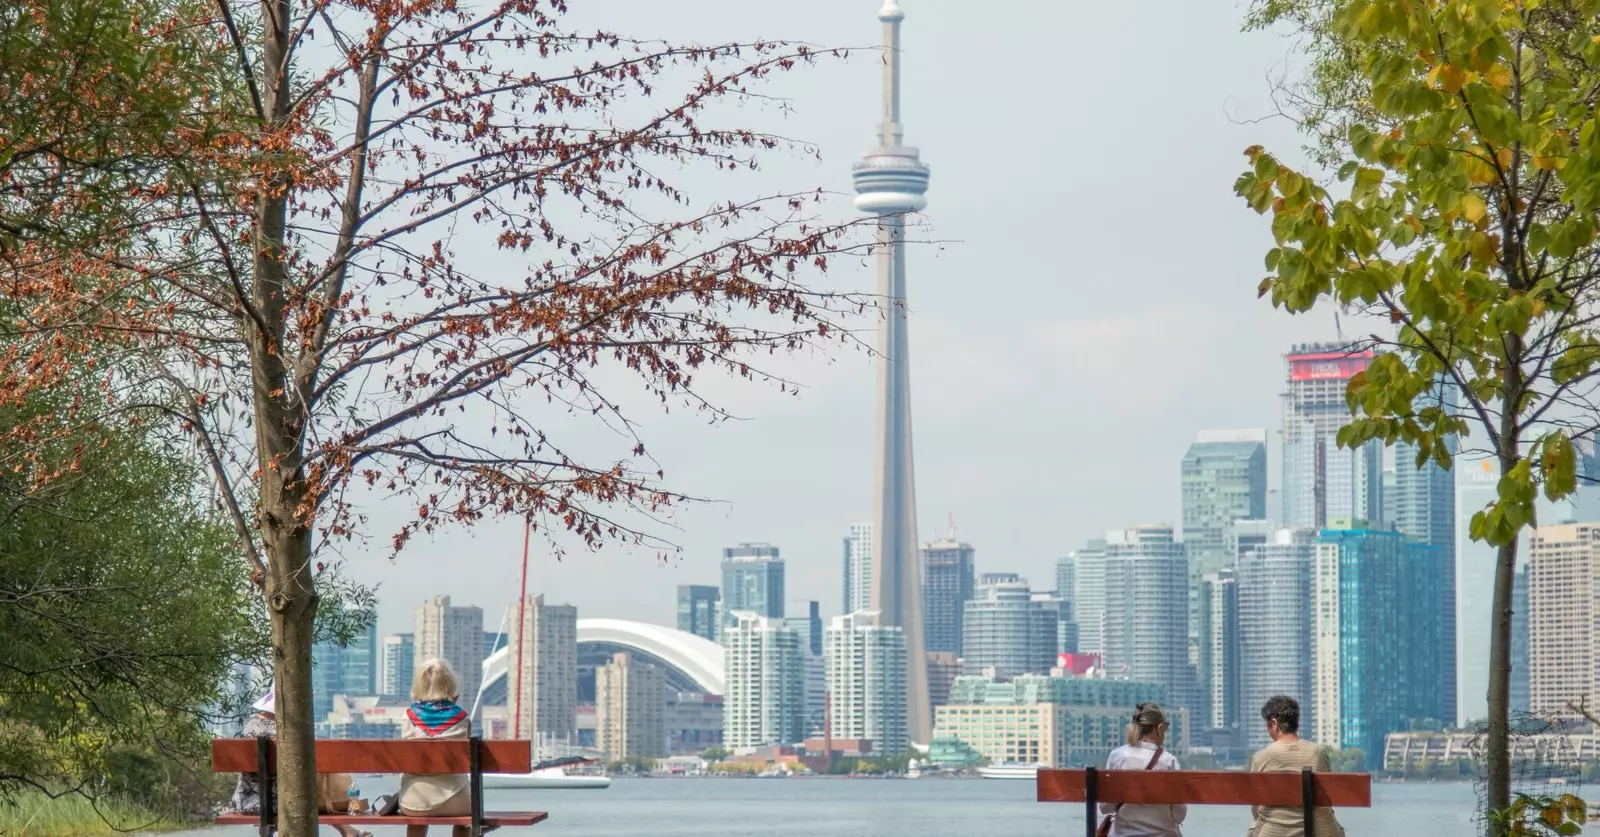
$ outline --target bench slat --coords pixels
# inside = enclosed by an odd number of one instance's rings
[[[1301,774],[1288,772],[1264,773],[1220,771],[1097,771],[1097,799],[1102,802],[1136,804],[1177,804],[1258,805],[1300,807],[1302,803]],[[1316,773],[1315,778],[1317,805],[1325,807],[1371,807],[1371,778],[1368,774]],[[1085,771],[1081,770],[1039,770],[1037,781],[1037,799],[1041,802],[1086,802]]]
[[[467,816],[433,817],[415,817],[398,814],[388,816],[366,815],[332,815],[320,814],[318,820],[323,825],[471,825],[471,818]],[[485,812],[484,822],[486,826],[532,826],[549,818],[546,812]],[[215,822],[221,825],[258,825],[260,821],[257,815],[229,814],[217,815]]]
[[[316,765],[318,773],[382,773],[463,774],[470,772],[468,743],[465,739],[448,741],[335,739],[316,741]],[[482,773],[511,774],[529,773],[532,768],[531,742],[524,740],[481,741]],[[216,739],[212,742],[213,771],[220,773],[255,773],[258,769],[257,741],[252,738]],[[276,741],[270,745],[272,763],[275,767]]]

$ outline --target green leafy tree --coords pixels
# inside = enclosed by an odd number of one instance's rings
[[[1536,496],[1559,499],[1576,489],[1575,439],[1596,430],[1595,373],[1600,354],[1594,305],[1600,285],[1600,255],[1594,246],[1600,197],[1600,129],[1594,120],[1600,71],[1600,3],[1584,0],[1329,0],[1264,4],[1281,20],[1302,23],[1318,60],[1313,91],[1328,94],[1300,111],[1328,163],[1337,163],[1337,191],[1258,147],[1247,150],[1250,166],[1235,187],[1254,210],[1271,216],[1276,245],[1269,251],[1260,292],[1277,306],[1298,314],[1327,301],[1372,316],[1379,322],[1365,342],[1383,350],[1367,371],[1351,380],[1347,396],[1354,418],[1337,439],[1350,448],[1374,439],[1412,444],[1418,468],[1430,460],[1449,469],[1456,450],[1493,456],[1501,468],[1497,500],[1472,515],[1471,537],[1497,546],[1493,588],[1485,767],[1490,811],[1510,808],[1509,706],[1511,590],[1520,536],[1534,522]],[[1459,412],[1440,396],[1442,381],[1457,394]]]
[[[1349,748],[1341,750],[1331,751],[1330,756],[1331,768],[1333,772],[1358,772],[1362,770],[1365,764],[1365,754],[1360,748]]]

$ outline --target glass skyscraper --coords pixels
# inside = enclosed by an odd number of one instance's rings
[[[869,523],[851,524],[849,535],[843,540],[843,612],[848,613],[870,609],[872,605],[872,587],[871,562],[873,547],[873,526]]]
[[[381,649],[381,675],[378,693],[387,696],[409,697],[413,679],[415,659],[415,649],[414,634],[402,633],[383,637]]]
[[[1238,601],[1239,587],[1235,570],[1225,569],[1203,575],[1198,586],[1199,598],[1197,635],[1199,656],[1197,702],[1200,715],[1196,726],[1224,729],[1236,727],[1240,720],[1240,647],[1238,637]]]
[[[1256,714],[1268,698],[1281,693],[1297,697],[1302,703],[1302,730],[1312,730],[1317,709],[1312,693],[1312,574],[1317,532],[1313,530],[1281,530],[1255,544],[1254,539],[1240,543],[1236,567],[1240,685],[1238,708],[1246,749],[1257,750],[1271,743]]]
[[[1353,375],[1365,370],[1375,356],[1372,351],[1341,344],[1306,344],[1296,346],[1285,356],[1288,378],[1284,399],[1282,496],[1283,525],[1293,528],[1323,528],[1332,519],[1349,518],[1368,520],[1382,519],[1382,443],[1374,441],[1357,450],[1339,448],[1335,436],[1351,419],[1345,399],[1346,386]]]
[[[1182,539],[1195,576],[1230,567],[1235,556],[1232,532],[1235,521],[1263,519],[1266,514],[1266,430],[1206,431],[1187,449],[1181,465]]]
[[[378,694],[378,666],[380,662],[376,629],[372,624],[343,647],[335,642],[323,642],[313,645],[313,719],[320,723],[331,710],[335,695],[368,696]]]
[[[1047,674],[1054,665],[1058,641],[1057,626],[1060,610],[1056,603],[1034,601],[1027,581],[1011,573],[988,573],[979,578],[977,595],[965,605],[963,673],[976,676],[991,668],[998,677],[1005,678],[1026,673]]]
[[[754,613],[761,616],[780,619],[784,616],[785,568],[777,547],[767,544],[746,544],[724,549],[722,564],[723,580],[721,593],[724,625],[734,624],[733,612],[740,611]]]
[[[1106,540],[1092,539],[1082,548],[1063,559],[1071,563],[1073,588],[1071,596],[1078,628],[1077,633],[1079,650],[1084,653],[1101,654],[1104,646],[1104,628],[1103,619],[1106,607],[1105,563]]]
[[[1176,538],[1172,525],[1161,524],[1139,526],[1107,534],[1105,560],[1104,665],[1107,675],[1164,686],[1173,705],[1194,709],[1193,674],[1188,655],[1188,565],[1184,547]]]
[[[720,593],[719,588],[707,585],[678,585],[677,590],[677,629],[716,642],[718,635]]]
[[[951,652],[961,656],[963,651],[963,624],[966,603],[973,599],[975,590],[974,549],[970,544],[959,542],[952,538],[923,545],[921,551],[923,595],[924,601],[924,633],[926,652]]]
[[[783,618],[786,625],[800,634],[808,653],[819,657],[823,655],[824,626],[820,616],[820,604],[816,601],[799,601],[789,603],[786,607],[786,612],[792,614]]]

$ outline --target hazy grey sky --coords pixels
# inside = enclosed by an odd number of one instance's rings
[[[1301,140],[1283,120],[1240,124],[1269,112],[1269,78],[1294,65],[1294,44],[1280,37],[1239,33],[1246,3],[1155,0],[1142,4],[904,0],[906,138],[933,168],[927,219],[941,244],[912,251],[909,276],[919,530],[926,539],[944,532],[953,513],[960,538],[976,546],[979,571],[1016,571],[1048,590],[1056,557],[1112,527],[1178,520],[1178,459],[1199,430],[1278,426],[1283,350],[1293,342],[1333,337],[1331,314],[1292,318],[1254,297],[1270,232],[1230,191],[1246,146],[1259,142],[1294,159]],[[680,559],[661,565],[650,551],[574,552],[558,564],[538,540],[529,589],[578,606],[581,614],[671,623],[678,583],[718,583],[720,548],[742,541],[772,541],[788,561],[789,599],[819,599],[826,614],[841,606],[841,541],[850,522],[871,518],[875,368],[866,354],[847,351],[801,358],[782,367],[807,387],[798,398],[755,385],[716,383],[711,390],[744,421],[710,428],[696,416],[641,410],[645,439],[673,487],[720,502],[680,511],[664,535],[685,548]],[[380,630],[411,630],[411,607],[438,592],[484,607],[491,627],[515,596],[522,529],[510,520],[417,541],[391,564],[386,549],[393,522],[414,510],[371,505],[371,543],[346,548],[351,575],[381,586]],[[702,41],[782,37],[831,46],[875,46],[878,0],[809,0],[805,2],[578,0],[574,16],[584,24],[641,36]],[[747,195],[773,184],[849,191],[849,166],[873,141],[880,95],[878,55],[865,52],[790,75],[773,86],[797,111],[752,110],[751,120],[819,145],[824,159],[769,156]],[[870,266],[850,265],[830,280],[870,292],[876,279]],[[594,432],[557,413],[550,421],[579,434]],[[725,179],[700,201],[724,197]]]

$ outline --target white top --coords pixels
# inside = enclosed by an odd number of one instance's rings
[[[1186,816],[1187,806],[1182,804],[1168,805],[1125,805],[1117,812],[1117,803],[1100,803],[1101,816],[1107,816],[1115,812],[1115,821],[1111,831],[1112,837],[1181,837],[1180,827]],[[1142,741],[1136,745],[1119,747],[1109,755],[1106,770],[1129,771],[1144,771],[1158,747],[1154,744]],[[1170,751],[1163,751],[1152,770],[1179,771],[1179,763]]]

